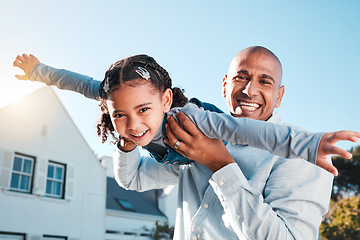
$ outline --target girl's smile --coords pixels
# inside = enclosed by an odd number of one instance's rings
[[[164,114],[169,111],[172,101],[172,93],[170,89],[166,89],[164,93],[161,93],[153,87],[151,83],[143,79],[139,79],[121,84],[119,88],[113,90],[106,101],[113,126],[114,126],[116,132],[121,136],[129,139],[139,146],[147,146],[155,136],[158,130],[161,126]]]

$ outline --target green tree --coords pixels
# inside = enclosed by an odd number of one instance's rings
[[[360,180],[359,176],[360,170],[360,145],[354,149],[349,150],[353,155],[352,159],[346,159],[339,156],[333,157],[333,164],[337,168],[339,172],[339,176],[334,178],[334,184],[332,194],[332,199],[336,201],[346,196],[352,195],[359,196],[360,194]]]
[[[169,224],[167,223],[163,224],[165,225],[160,225],[157,221],[156,223],[156,226],[154,234],[154,240],[167,239],[172,239],[173,237],[174,231],[174,227],[169,227]]]
[[[349,160],[339,156],[333,157],[333,163],[339,172],[339,176],[335,177],[332,192],[332,199],[329,213],[325,217],[320,227],[320,232],[323,240],[331,240],[360,239],[360,178],[358,177],[360,172],[360,145],[354,149],[353,147],[350,151],[354,156]]]
[[[332,206],[330,212],[326,216],[320,227],[321,236],[323,240],[339,240],[360,239],[360,196],[352,196],[354,197],[345,198],[338,201]]]

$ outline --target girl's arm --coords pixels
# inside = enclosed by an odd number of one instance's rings
[[[15,75],[20,80],[28,80],[42,82],[50,86],[55,86],[61,89],[66,90],[75,91],[83,95],[88,98],[95,99],[99,96],[98,90],[101,82],[85,75],[80,74],[66,70],[62,69],[57,69],[46,65],[41,63],[35,56],[23,54],[17,56],[13,64],[16,67],[18,67],[24,71],[25,75]]]
[[[144,191],[152,189],[160,189],[170,185],[178,184],[179,174],[180,165],[166,165],[160,164],[150,157],[148,156],[141,156],[139,151],[140,147],[136,147],[134,150],[127,152],[121,151],[117,146],[113,156],[113,162],[115,178],[118,184],[122,187],[129,190]]]
[[[235,144],[247,145],[268,151],[272,154],[287,158],[297,158],[301,157],[315,164],[318,144],[323,134],[324,133],[312,133],[296,129],[289,126],[281,125],[264,121],[255,120],[247,118],[236,118],[224,113],[223,114],[207,111],[202,111],[187,104],[185,107],[179,110],[187,115],[204,135],[210,138],[215,138]]]
[[[202,111],[187,105],[180,110],[188,116],[207,137],[211,138],[215,138],[237,144],[247,145],[268,151],[272,154],[287,158],[296,158],[300,157],[323,168],[336,176],[338,173],[336,168],[327,160],[326,156],[332,154],[337,154],[347,158],[351,158],[351,154],[342,149],[335,146],[335,143],[341,140],[347,140],[356,142],[360,136],[360,133],[349,131],[343,131],[331,133],[311,133],[292,126],[278,124],[245,118],[236,118],[226,114],[221,114],[208,111]]]

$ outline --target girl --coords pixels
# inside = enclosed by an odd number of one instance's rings
[[[102,112],[100,122],[97,126],[97,134],[102,137],[102,142],[105,142],[110,134],[119,143],[124,151],[131,151],[136,145],[141,146],[148,150],[152,156],[157,161],[164,164],[186,164],[192,162],[164,144],[166,116],[170,114],[174,116],[177,112],[182,111],[189,117],[206,136],[237,144],[243,144],[266,150],[281,157],[292,158],[301,157],[324,168],[337,176],[337,169],[326,161],[325,155],[332,154],[339,154],[347,158],[351,158],[351,154],[332,145],[336,143],[329,143],[321,140],[323,133],[310,133],[291,128],[292,127],[244,118],[235,118],[222,112],[212,104],[203,103],[196,99],[188,100],[179,88],[172,88],[172,81],[167,71],[158,64],[153,58],[146,55],[137,55],[119,61],[110,66],[105,75],[104,80],[100,83],[82,75],[63,70],[57,70],[41,64],[34,56],[23,55],[14,62],[14,66],[18,66],[35,79],[41,78],[48,79],[47,85],[55,85],[63,89],[75,90],[90,98],[98,98]],[[356,133],[348,132],[348,136],[342,140],[356,141],[352,138]],[[177,149],[181,143],[179,139],[173,147]],[[36,64],[39,69],[31,72]],[[199,107],[203,108],[210,111],[200,111]],[[119,139],[115,136],[114,132],[119,133]]]

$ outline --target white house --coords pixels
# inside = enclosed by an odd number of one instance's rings
[[[84,139],[53,90],[49,87],[44,87],[1,109],[0,111],[0,239],[47,240],[53,239],[80,240],[150,239],[156,222],[165,223],[168,219],[159,208],[158,202],[161,201],[162,208],[172,213],[171,222],[175,215],[175,202],[173,198],[170,205],[163,200],[165,193],[161,190],[154,190],[142,193],[124,190],[117,185],[113,177],[111,164],[103,158],[99,160]]]

